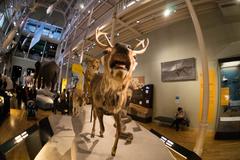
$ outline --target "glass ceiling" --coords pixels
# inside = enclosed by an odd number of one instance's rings
[[[23,31],[29,33],[33,33],[39,28],[41,24],[44,25],[44,29],[42,35],[48,38],[55,40],[60,41],[62,33],[62,28],[54,25],[52,25],[48,23],[39,21],[34,19],[28,18],[28,19],[23,29]]]

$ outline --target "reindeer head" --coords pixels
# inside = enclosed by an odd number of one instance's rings
[[[96,73],[98,72],[100,65],[100,60],[98,59],[92,58],[94,59],[91,59],[87,60],[87,66],[85,78],[88,78],[86,79],[91,80],[95,74]]]
[[[136,55],[139,54],[143,54],[146,50],[149,44],[149,40],[147,39],[146,45],[144,40],[139,41],[139,42],[134,49],[130,49],[132,48],[130,46],[125,44],[117,43],[113,46],[109,40],[107,36],[107,33],[101,32],[98,27],[96,30],[96,38],[97,44],[101,47],[105,49],[104,54],[105,54],[104,59],[104,71],[107,75],[108,77],[117,81],[123,82],[126,80],[130,80],[132,73],[137,65],[136,59]],[[102,43],[101,43],[99,39],[102,34],[106,39],[107,41],[107,45]],[[140,46],[144,47],[143,48],[139,50],[135,50]]]
[[[100,60],[98,59],[92,58],[94,59],[89,59],[87,62],[87,68],[92,71],[97,71],[99,69],[100,65]]]

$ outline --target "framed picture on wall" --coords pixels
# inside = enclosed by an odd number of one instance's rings
[[[179,81],[185,81],[192,80],[196,80],[196,59],[194,58],[187,58],[189,59],[184,59],[173,61],[165,62],[161,63],[161,76],[162,82]]]

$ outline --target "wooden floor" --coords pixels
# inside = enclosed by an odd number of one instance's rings
[[[37,115],[37,119],[35,120],[27,120],[26,116],[26,112],[25,109],[11,109],[10,112],[10,116],[1,124],[0,129],[0,144],[1,144],[13,137],[21,133],[25,130],[30,127],[38,121],[50,115],[51,113],[51,111],[45,111],[39,110]]]
[[[208,132],[205,143],[204,149],[203,156],[202,155],[203,160],[240,160],[240,140],[214,140],[214,132]],[[27,120],[26,116],[26,112],[23,110],[15,109],[11,109],[11,116],[7,118],[4,122],[0,127],[0,144],[17,135],[34,124],[37,121],[53,113],[50,111],[44,111],[40,110],[38,111],[37,120]],[[142,124],[145,128],[150,129],[154,129],[163,135],[164,135],[173,141],[191,150],[194,148],[197,131],[193,129],[181,130],[177,132],[174,128],[169,128],[168,126],[160,125],[156,123]],[[182,160],[184,159],[174,153],[174,154],[178,160]]]
[[[240,160],[240,140],[214,140],[214,132],[209,131],[206,136],[204,148],[202,158],[204,160]],[[189,129],[181,130],[177,132],[174,128],[171,128],[168,126],[161,125],[156,123],[144,124],[141,123],[145,128],[150,129],[154,129],[163,135],[167,136],[166,137],[190,150],[193,150],[195,144],[197,133],[197,129]],[[178,160],[182,160],[183,158],[175,154],[174,155]]]

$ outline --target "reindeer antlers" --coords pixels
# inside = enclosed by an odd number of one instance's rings
[[[105,48],[109,47],[113,48],[113,44],[111,44],[111,43],[107,36],[107,33],[100,31],[100,30],[99,26],[96,30],[96,35],[95,33],[96,39],[96,41],[99,46],[103,48]],[[147,37],[146,41],[147,41],[145,46],[145,39],[143,40],[138,40],[139,42],[134,49],[133,52],[135,55],[139,54],[143,54],[146,50],[149,44],[149,40]],[[108,44],[104,44],[99,40],[100,36],[102,36],[103,35],[107,41]],[[140,44],[143,48],[143,49],[138,50],[134,50],[140,46]]]
[[[149,40],[147,37],[146,41],[147,41],[145,46],[145,39],[143,40],[138,40],[139,42],[134,49],[133,52],[135,55],[139,54],[143,54],[146,50],[149,44]],[[140,44],[143,48],[144,49],[138,50],[134,50],[140,46]]]
[[[96,30],[96,35],[95,33],[96,39],[96,41],[100,47],[105,48],[109,47],[113,48],[113,46],[107,36],[107,33],[103,32],[100,31],[99,26]],[[100,39],[99,41],[100,36],[102,36],[103,35],[105,37],[108,43],[107,45],[100,42]]]

